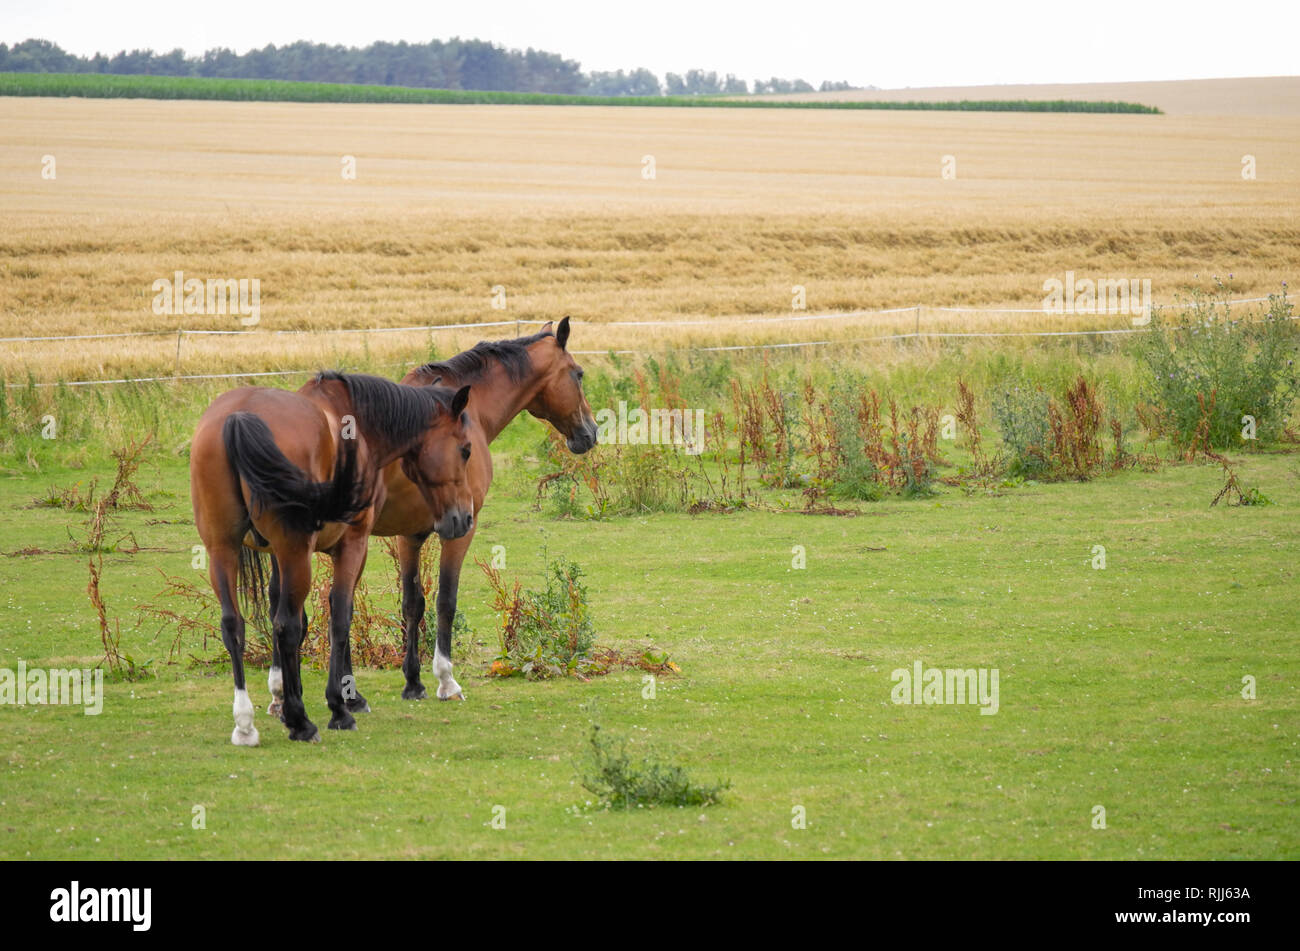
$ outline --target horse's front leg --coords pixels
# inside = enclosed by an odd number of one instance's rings
[[[329,674],[326,690],[326,699],[332,716],[327,728],[338,730],[355,730],[357,726],[352,711],[369,707],[356,689],[355,678],[352,673],[349,639],[355,588],[365,564],[368,547],[368,529],[351,525],[331,554],[333,565],[333,579],[330,594],[330,651]]]
[[[351,677],[351,690],[345,692],[344,701],[350,713],[368,713],[372,711],[366,699],[357,688],[353,671],[350,635],[344,642],[344,657],[345,677]],[[349,619],[349,631],[351,622]]]
[[[406,700],[421,700],[427,698],[427,692],[420,679],[419,643],[421,626],[425,617],[426,603],[420,571],[420,551],[427,535],[403,536],[398,539],[398,551],[405,646],[403,669],[406,681],[402,696]]]
[[[457,608],[458,583],[463,562],[474,534],[474,527],[467,534],[457,539],[442,542],[437,593],[437,634],[433,670],[439,681],[437,695],[440,700],[464,699],[463,691],[452,675],[452,645],[451,632]]]

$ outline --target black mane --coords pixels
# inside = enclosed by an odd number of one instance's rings
[[[424,364],[415,371],[429,378],[445,375],[452,377],[457,383],[469,383],[478,379],[489,370],[493,362],[500,363],[513,383],[519,383],[525,378],[532,367],[527,347],[546,337],[553,336],[553,331],[545,330],[532,335],[511,339],[495,341],[480,341],[471,348],[442,362]]]
[[[364,426],[396,446],[402,446],[417,438],[429,428],[431,412],[436,406],[450,414],[452,401],[455,391],[443,386],[416,387],[401,385],[380,377],[327,370],[316,374],[315,382],[335,381],[343,383],[349,392],[353,406]]]

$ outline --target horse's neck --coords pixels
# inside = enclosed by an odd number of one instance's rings
[[[366,450],[362,458],[373,464],[376,470],[382,468],[403,454],[407,447],[390,447],[388,440],[377,433],[353,406],[345,388],[340,385],[334,389],[319,387],[304,394],[313,399],[329,415],[336,448],[344,437],[345,417],[351,417],[355,431],[355,438],[359,438]]]
[[[415,434],[403,444],[395,444],[385,435],[380,433],[354,410],[345,411],[352,412],[357,422],[357,430],[367,451],[368,456],[376,471],[383,469],[412,450],[420,441],[422,434]]]
[[[488,443],[492,442],[533,399],[544,375],[537,367],[531,369],[523,380],[514,382],[500,363],[495,363],[490,371],[487,389],[498,395],[492,400],[476,399],[474,389],[478,389],[477,385],[472,389],[468,408],[475,421],[484,432]]]

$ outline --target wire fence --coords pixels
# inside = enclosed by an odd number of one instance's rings
[[[1144,326],[1056,331],[920,331],[923,311],[957,314],[1030,314],[1056,316],[1057,312],[1042,308],[942,307],[914,305],[905,307],[769,316],[732,316],[677,320],[574,322],[575,326],[598,328],[621,327],[658,327],[675,328],[721,324],[729,325],[786,324],[813,321],[832,322],[912,313],[916,315],[915,331],[845,339],[796,341],[762,344],[702,346],[648,349],[571,350],[575,355],[641,355],[675,351],[698,352],[726,352],[795,349],[838,345],[912,340],[1035,337],[1050,338],[1124,335],[1144,332]],[[453,331],[486,328],[515,327],[518,334],[525,326],[540,326],[553,322],[535,319],[506,320],[398,327],[265,330],[204,330],[186,329],[50,336],[21,336],[0,338],[0,343],[62,342],[149,337],[174,337],[177,342],[177,373],[165,376],[116,378],[112,379],[6,384],[6,388],[47,387],[78,387],[141,383],[251,378],[314,374],[317,368],[207,374],[180,374],[181,345],[186,337],[252,337],[318,335],[353,335]],[[1224,300],[1228,306],[1266,302],[1269,296]]]

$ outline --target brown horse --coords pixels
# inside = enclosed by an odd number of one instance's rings
[[[200,419],[191,446],[191,490],[196,526],[209,555],[210,579],[222,607],[222,638],[231,656],[235,688],[233,744],[255,747],[259,741],[242,665],[246,626],[237,601],[241,586],[260,601],[260,573],[254,549],[271,551],[279,577],[271,606],[275,653],[284,660],[282,717],[292,740],[319,741],[319,731],[306,716],[301,684],[299,651],[305,628],[304,602],[309,589],[312,551],[327,552],[333,560],[329,680],[326,692],[333,729],[355,729],[345,692],[353,592],[365,562],[369,532],[387,494],[381,471],[391,464],[403,472],[430,515],[430,530],[449,540],[471,531],[475,511],[467,477],[473,425],[466,411],[470,388],[404,387],[377,377],[323,371],[298,392],[252,387],[233,390],[217,398]]]
[[[474,450],[468,466],[476,520],[493,477],[489,444],[522,410],[551,424],[566,438],[569,450],[580,455],[596,445],[597,427],[581,386],[583,372],[566,349],[570,328],[566,316],[553,331],[549,323],[536,334],[507,341],[484,342],[442,363],[427,364],[409,372],[401,382],[419,390],[439,379],[446,385],[474,385],[475,401],[469,412]],[[403,699],[425,699],[418,656],[419,628],[425,613],[425,601],[419,575],[420,548],[434,528],[433,513],[405,472],[391,465],[384,472],[388,495],[371,531],[375,535],[398,536],[406,653],[403,668],[406,679]],[[433,670],[439,680],[436,696],[445,701],[464,694],[452,675],[451,638],[461,568],[473,536],[473,527],[464,536],[442,542],[437,589],[437,633]]]

